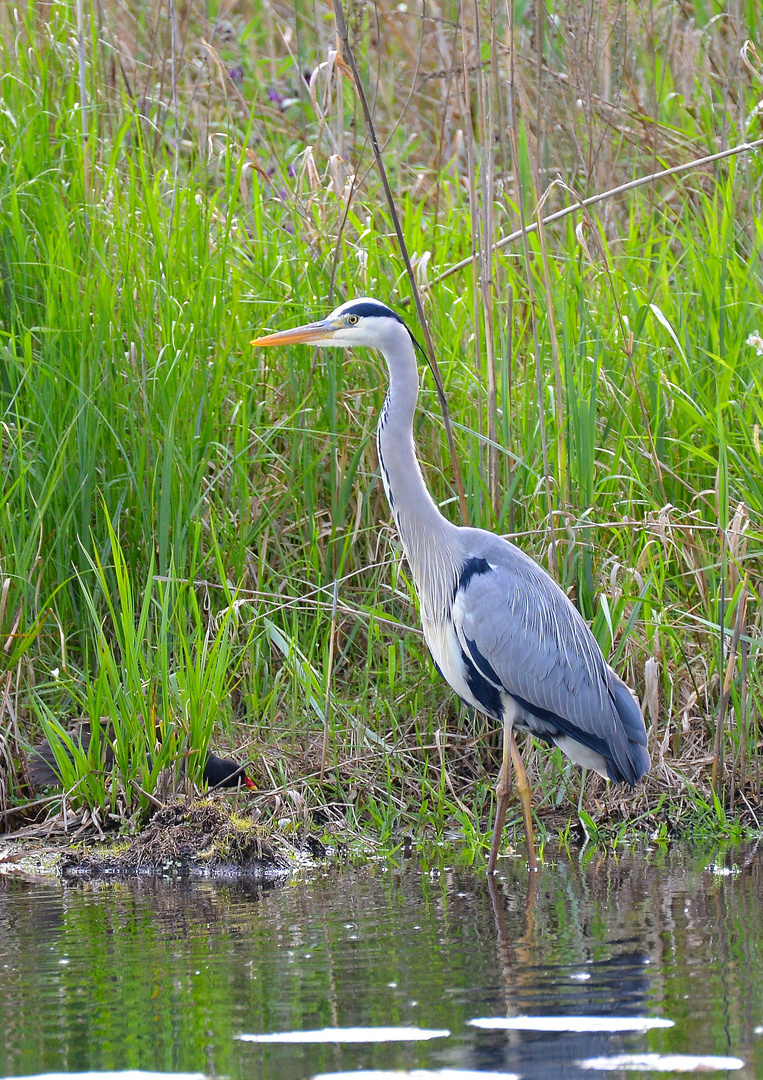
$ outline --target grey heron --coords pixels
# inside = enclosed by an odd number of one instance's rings
[[[420,382],[413,337],[400,316],[376,299],[362,298],[341,304],[324,320],[258,338],[251,344],[273,346],[301,343],[348,348],[363,346],[379,349],[386,362],[390,380],[377,429],[378,457],[383,484],[417,594],[424,637],[438,672],[464,702],[503,724],[504,740],[488,872],[494,873],[509,799],[509,760],[513,761],[522,808],[530,868],[537,867],[532,828],[530,787],[514,735],[514,728],[529,732],[549,745],[554,744],[575,762],[613,781],[634,785],[650,768],[644,719],[635,696],[606,661],[586,622],[551,576],[511,541],[483,529],[455,526],[443,516],[427,488],[415,451],[412,429]]]

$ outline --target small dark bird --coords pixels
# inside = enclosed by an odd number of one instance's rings
[[[224,758],[209,752],[203,770],[203,778],[209,788],[233,788],[241,784],[255,790],[256,786],[246,773],[245,766],[232,759]],[[61,786],[61,778],[58,772],[54,752],[46,739],[34,747],[30,755],[28,772],[30,781],[35,788],[42,789],[48,787]],[[79,743],[86,754],[90,744],[90,732],[85,728],[80,727],[73,735],[74,741]],[[107,742],[103,761],[107,770],[113,765],[115,759],[113,750]]]

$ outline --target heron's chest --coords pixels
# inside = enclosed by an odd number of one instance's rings
[[[441,674],[445,680],[463,701],[475,708],[481,708],[480,702],[474,696],[469,685],[467,664],[451,618],[444,621],[434,621],[422,616],[422,624],[424,636],[431,655]]]

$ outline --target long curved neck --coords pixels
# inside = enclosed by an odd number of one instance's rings
[[[384,487],[407,560],[411,568],[424,620],[436,620],[443,617],[451,604],[459,569],[457,530],[441,513],[427,487],[416,455],[413,437],[413,422],[419,387],[419,380],[415,354],[407,331],[401,326],[401,333],[393,346],[382,349],[389,371],[389,388],[379,419],[377,434],[378,455]]]

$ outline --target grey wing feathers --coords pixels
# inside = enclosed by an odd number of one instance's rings
[[[610,779],[633,784],[649,767],[644,726],[639,707],[630,691],[608,665],[584,620],[555,582],[534,561],[509,542],[477,530],[468,530],[469,555],[485,561],[485,571],[470,575],[456,595],[453,612],[457,634],[484,676],[490,674],[530,714],[530,725],[539,735],[567,734],[606,758]]]
[[[614,674],[615,684],[613,688],[616,708],[622,726],[628,740],[633,770],[633,779],[625,774],[624,779],[631,785],[650,770],[650,760],[648,752],[645,725],[638,703],[626,684]]]

